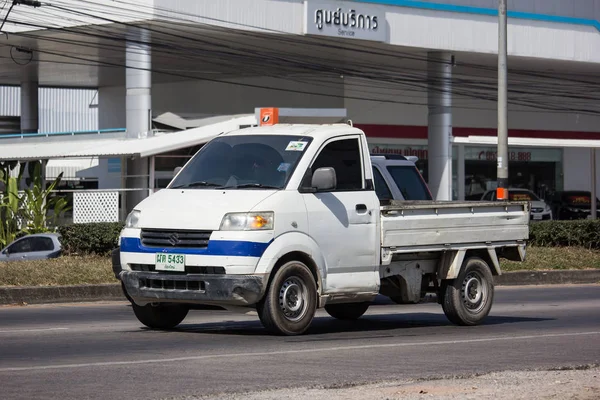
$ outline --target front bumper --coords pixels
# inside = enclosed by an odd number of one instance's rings
[[[179,274],[148,272],[128,271],[123,270],[119,274],[119,278],[123,283],[126,291],[136,304],[142,306],[149,303],[162,302],[178,302],[191,304],[245,306],[256,304],[263,297],[265,285],[263,276],[257,275],[220,275],[198,274]]]

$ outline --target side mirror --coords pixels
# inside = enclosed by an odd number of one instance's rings
[[[311,186],[318,191],[325,191],[335,189],[337,185],[337,181],[335,169],[330,167],[322,167],[324,168],[319,168],[314,172],[312,177]]]
[[[173,176],[176,176],[182,168],[183,167],[179,166],[175,168],[173,174]]]

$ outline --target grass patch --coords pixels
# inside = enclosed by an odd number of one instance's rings
[[[33,261],[0,262],[0,286],[50,286],[111,283],[118,283],[113,274],[110,258],[97,256],[67,256],[54,259]]]
[[[67,256],[49,260],[9,262],[0,262],[0,286],[49,286],[93,284],[118,283],[112,272],[111,261],[110,257],[92,256]],[[527,248],[527,260],[522,263],[501,260],[502,271],[532,270],[600,269],[600,250],[592,250],[580,247],[541,247],[533,246]]]
[[[501,259],[501,267],[503,271],[532,270],[555,270],[578,269],[600,269],[600,250],[589,249],[581,247],[542,247],[532,246],[527,248],[526,262],[514,262]]]

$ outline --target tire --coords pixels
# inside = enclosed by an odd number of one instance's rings
[[[121,282],[121,288],[123,293],[125,297],[130,303],[134,304],[134,302],[132,298],[129,295],[126,290],[125,286],[123,282]]]
[[[175,304],[163,304],[153,305],[149,304],[144,306],[140,306],[132,302],[132,307],[135,315],[141,323],[150,328],[155,329],[171,329],[177,326],[184,320],[188,313],[189,309],[187,306]]]
[[[483,259],[477,257],[467,258],[463,264],[461,271],[456,279],[443,282],[441,287],[442,305],[443,310],[448,319],[454,324],[466,326],[472,326],[481,323],[491,310],[494,294],[493,278],[489,266]]]
[[[289,336],[302,334],[308,329],[315,315],[317,303],[317,289],[315,279],[307,266],[300,261],[290,261],[281,266],[274,276],[263,299],[257,305],[257,312],[264,327],[272,333]]]
[[[331,316],[337,319],[344,320],[355,320],[361,317],[368,309],[370,305],[367,301],[363,303],[354,303],[336,304],[326,305],[325,308],[326,312]]]

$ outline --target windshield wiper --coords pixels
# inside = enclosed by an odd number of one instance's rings
[[[282,188],[278,186],[259,184],[261,183],[244,183],[246,184],[242,184],[233,186],[226,186],[221,188],[223,189],[250,188],[271,189],[275,189],[279,190]]]
[[[198,181],[189,183],[178,185],[171,188],[175,189],[182,188],[203,187],[221,187],[222,185],[215,183],[204,181]]]

